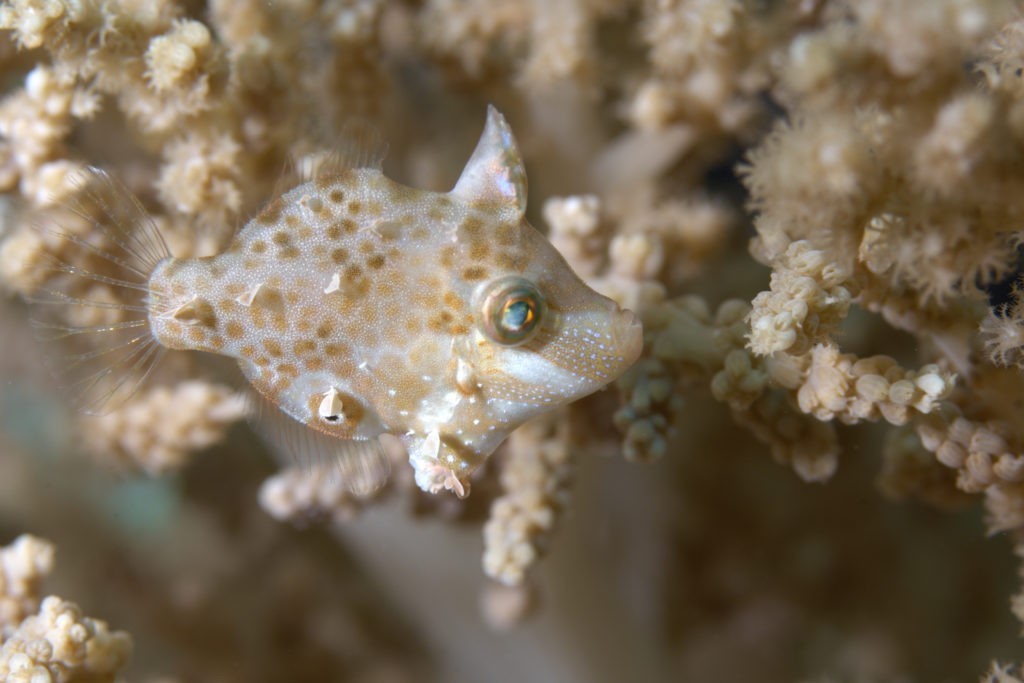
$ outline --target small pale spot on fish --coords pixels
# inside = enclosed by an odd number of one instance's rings
[[[400,237],[403,227],[394,221],[381,221],[374,226],[374,231],[383,241],[391,241],[396,240]]]
[[[332,386],[324,395],[318,407],[318,415],[324,420],[330,422],[338,422],[344,420],[343,404],[337,389]]]
[[[335,272],[332,276],[330,281],[326,288],[323,290],[325,294],[329,294],[340,290],[341,282],[341,277],[340,273]]]
[[[317,195],[304,195],[300,201],[302,203],[311,211],[315,213],[321,212],[324,208],[323,201]]]
[[[196,296],[191,299],[180,306],[172,312],[171,316],[175,319],[187,325],[199,325],[207,327],[213,327],[216,320],[216,316],[212,305],[207,301]]]
[[[256,284],[240,294],[235,300],[240,304],[246,307],[250,307],[255,299],[263,284]]]
[[[475,377],[471,367],[465,360],[459,357],[457,364],[455,378],[457,388],[464,394],[472,394],[474,391],[473,387],[475,382]]]

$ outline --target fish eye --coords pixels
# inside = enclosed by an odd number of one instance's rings
[[[511,346],[525,342],[537,329],[546,307],[543,297],[533,283],[521,278],[514,277],[500,279],[492,285],[483,303],[483,327],[488,337],[499,344]]]

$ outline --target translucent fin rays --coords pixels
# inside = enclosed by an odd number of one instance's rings
[[[329,473],[333,472],[344,487],[356,495],[366,496],[379,489],[386,481],[390,472],[390,462],[380,442],[375,438],[367,440],[344,440],[324,434],[288,416],[257,392],[252,393],[253,406],[248,410],[255,431],[269,444],[284,466],[299,467],[307,470],[324,469]]]
[[[47,282],[29,297],[33,320],[39,340],[53,346],[51,356],[54,373],[75,408],[90,414],[108,412],[135,393],[162,357],[165,350],[151,335],[147,313],[150,303],[149,276],[158,263],[171,255],[156,225],[131,191],[99,169],[88,168],[76,178],[76,196],[66,207],[82,225],[74,230],[63,227],[43,226],[38,229],[58,239],[57,253],[39,264],[51,272]]]

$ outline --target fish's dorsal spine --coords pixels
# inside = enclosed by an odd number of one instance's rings
[[[470,205],[495,211],[510,218],[521,219],[525,213],[527,201],[527,183],[526,174],[516,141],[506,120],[493,105],[489,105],[486,124],[478,143],[456,184],[449,194],[454,198]]]

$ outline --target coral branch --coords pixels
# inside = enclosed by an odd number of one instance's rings
[[[526,582],[528,571],[546,549],[558,519],[567,506],[570,475],[570,450],[555,415],[538,418],[517,430],[509,439],[500,478],[503,492],[492,504],[490,516],[483,529],[485,548],[482,562],[486,575],[507,586],[515,586]]]

